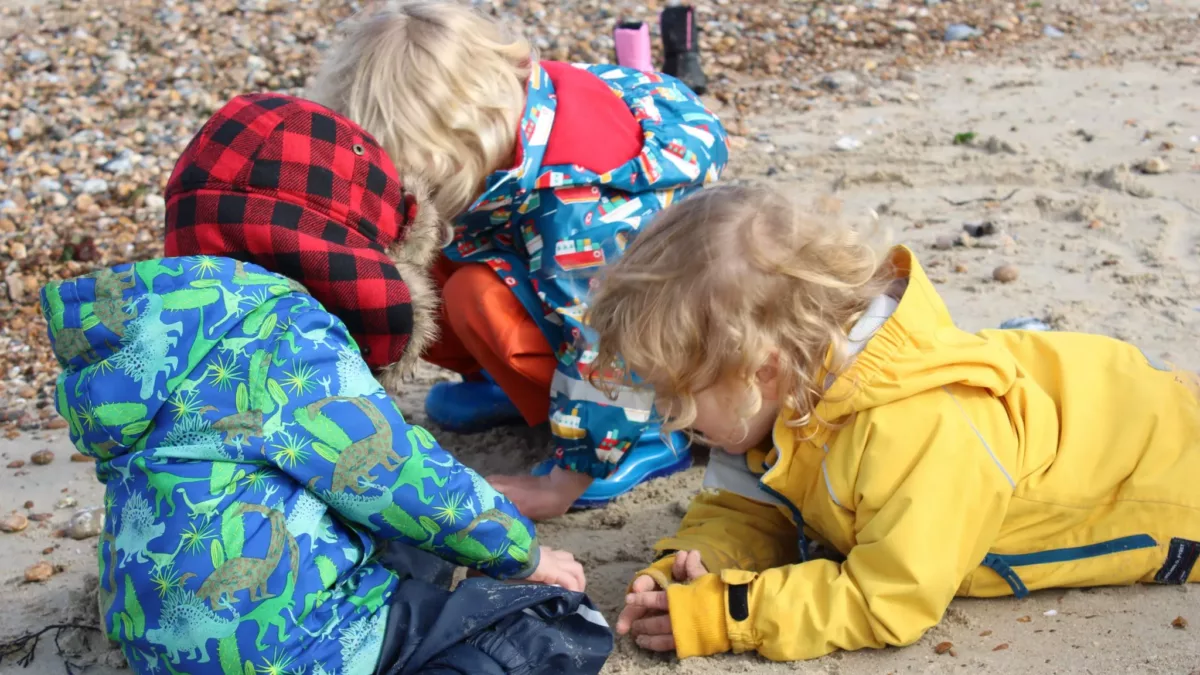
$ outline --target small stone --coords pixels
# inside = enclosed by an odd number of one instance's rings
[[[861,81],[854,73],[847,71],[835,71],[824,75],[821,79],[820,84],[822,87],[830,91],[848,93],[860,90],[863,86]]]
[[[970,268],[966,265],[961,263],[956,264],[954,269],[956,273],[963,274],[968,272]]]
[[[1137,168],[1143,173],[1153,175],[1166,173],[1170,170],[1170,166],[1166,160],[1161,158],[1150,158],[1141,163]]]
[[[165,200],[162,196],[155,194],[147,194],[144,198],[144,207],[157,211],[165,210]]]
[[[52,554],[55,550],[55,546],[50,546],[42,550],[42,554],[44,555],[48,555]]]
[[[25,466],[26,462],[24,460],[16,459],[18,460],[13,460],[8,463],[7,466],[8,469],[19,469]]]
[[[26,290],[23,277],[18,274],[5,275],[5,282],[7,287],[9,299],[13,302],[19,304],[24,302]]]
[[[79,463],[89,463],[93,460],[86,455],[76,452],[71,455],[69,459],[70,462]]]
[[[25,569],[24,578],[27,583],[38,583],[43,582],[51,578],[55,573],[55,568],[48,561],[41,561]]]
[[[132,154],[126,151],[115,158],[104,164],[103,169],[108,172],[118,175],[122,175],[130,172],[133,168]]]
[[[108,62],[108,66],[112,69],[119,71],[131,71],[136,69],[136,65],[125,50],[115,50],[109,53]]]
[[[0,518],[0,532],[11,533],[21,532],[27,528],[29,523],[28,518],[23,514],[17,513],[13,513]]]
[[[81,189],[84,194],[90,195],[106,193],[109,189],[109,185],[107,180],[100,178],[93,178],[85,181],[82,186]]]
[[[1032,621],[1032,617],[1028,616],[1022,616],[1017,619],[1017,622],[1022,623],[1031,623]]]
[[[1043,30],[1043,35],[1048,38],[1057,39],[1065,37],[1064,32],[1054,26],[1046,25]]]
[[[14,142],[18,142],[22,140],[24,136],[24,130],[19,127],[13,127],[8,130],[8,136],[10,141]]]
[[[991,27],[995,30],[1002,32],[1007,32],[1011,31],[1013,27],[1011,22],[1001,19],[999,19],[992,22]]]
[[[30,64],[37,64],[47,60],[49,58],[46,51],[39,49],[26,50],[22,55],[23,60]]]
[[[981,223],[965,223],[963,227],[964,232],[975,238],[990,236],[997,234],[998,230],[997,226],[992,221],[985,221]]]
[[[1011,283],[1017,280],[1019,276],[1019,270],[1016,266],[1010,265],[1001,265],[993,270],[993,278],[1000,283]]]
[[[981,32],[977,29],[971,26],[964,24],[950,24],[946,29],[944,33],[943,40],[947,42],[966,41],[978,36]]]
[[[32,454],[30,458],[31,462],[36,465],[47,465],[54,461],[54,453],[47,449],[43,449]]]
[[[73,515],[67,529],[67,535],[76,540],[82,540],[97,536],[102,533],[105,521],[105,509],[101,506],[79,510]]]
[[[834,149],[845,152],[853,151],[861,147],[861,142],[857,139],[851,136],[843,136],[834,143]]]
[[[934,244],[934,248],[938,250],[951,250],[957,245],[959,240],[958,237],[950,235],[942,235],[937,237]]]
[[[35,522],[47,522],[53,519],[53,513],[35,513],[29,515],[29,520]]]
[[[60,510],[75,507],[78,503],[76,497],[68,496],[61,499],[56,503],[55,508]]]
[[[1010,646],[1008,643],[1002,643],[993,648],[992,652],[996,652],[1008,650]]]
[[[56,418],[47,423],[46,428],[52,430],[58,430],[65,429],[69,426],[68,422],[64,419],[60,418]]]
[[[945,654],[949,652],[953,649],[953,644],[947,641],[946,642],[942,642],[935,646],[934,650],[936,654],[941,655]]]
[[[85,193],[77,196],[75,203],[75,208],[78,213],[86,213],[96,207],[96,200],[89,194]]]
[[[57,208],[62,208],[68,205],[69,201],[68,197],[64,194],[60,192],[56,192],[49,195],[49,200],[52,205]]]
[[[991,154],[1019,154],[1018,147],[1009,142],[993,136],[988,138],[984,145],[984,149]]]
[[[914,32],[919,28],[915,22],[907,20],[897,20],[892,23],[893,29],[901,33],[912,33]]]
[[[35,504],[32,500],[27,500],[23,505],[23,506],[26,510],[30,510],[34,508]]]
[[[9,255],[15,260],[24,260],[27,256],[27,249],[25,244],[20,242],[14,242],[9,245]]]
[[[1185,617],[1179,616],[1171,622],[1171,626],[1176,629],[1183,630],[1188,628],[1189,623]]]

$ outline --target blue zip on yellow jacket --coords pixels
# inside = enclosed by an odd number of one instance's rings
[[[535,62],[529,81],[526,107],[518,136],[520,163],[514,168],[491,175],[484,193],[458,221],[453,244],[444,250],[451,260],[486,263],[503,278],[541,328],[559,361],[551,386],[550,419],[560,465],[601,478],[611,473],[650,423],[654,397],[631,389],[620,390],[615,401],[588,383],[594,365],[595,337],[584,322],[589,291],[602,269],[619,258],[628,244],[657,211],[719,177],[728,157],[726,132],[716,118],[683,83],[669,76],[606,65],[578,66],[600,78],[627,106],[641,127],[644,143],[639,156],[602,175],[576,165],[543,165],[543,160],[558,104],[553,83],[543,67]],[[624,381],[620,373],[604,373],[615,382]]]
[[[242,675],[247,672],[372,673],[379,657],[396,575],[373,560],[381,540],[401,541],[502,578],[527,576],[538,564],[533,525],[482,479],[443,450],[425,430],[408,424],[372,375],[343,324],[293,281],[254,266],[221,257],[153,259],[46,286],[41,298],[55,352],[64,369],[57,382],[57,406],[79,451],[96,459],[98,476],[105,484],[106,523],[99,547],[101,612],[110,638],[120,641],[135,672],[154,672],[164,661],[172,672]]]

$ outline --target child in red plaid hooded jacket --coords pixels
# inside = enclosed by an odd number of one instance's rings
[[[622,364],[597,364],[598,344],[586,321],[589,296],[604,272],[660,209],[717,180],[727,161],[727,137],[719,120],[682,82],[670,76],[607,65],[576,65],[536,59],[528,43],[458,2],[421,0],[379,3],[356,19],[313,83],[312,97],[364,125],[403,168],[429,180],[433,202],[447,218],[445,257],[437,263],[435,277],[444,297],[441,338],[425,353],[429,361],[464,375],[464,382],[438,383],[425,401],[429,418],[442,428],[468,434],[508,423],[549,424],[555,453],[526,476],[493,476],[488,479],[534,520],[562,515],[569,507],[599,507],[644,481],[683,470],[691,463],[683,435],[663,439],[650,394],[623,385]],[[592,382],[609,383],[616,394],[610,397]]]
[[[167,258],[127,264],[46,287],[42,300],[56,354],[63,365],[58,402],[79,450],[95,458],[106,489],[107,518],[100,544],[101,607],[106,628],[137,672],[156,672],[165,660],[172,672],[222,674],[262,671],[322,674],[421,673],[597,672],[611,649],[611,633],[582,593],[584,572],[569,554],[537,546],[534,526],[507,500],[441,448],[427,431],[408,424],[372,373],[397,387],[431,335],[435,303],[422,279],[432,250],[420,234],[437,223],[370,134],[326,108],[285,95],[240,96],[222,108],[189,143],[167,185]],[[454,563],[494,577],[539,582],[517,586],[481,577],[447,590]]]

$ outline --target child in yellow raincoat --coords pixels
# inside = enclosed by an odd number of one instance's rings
[[[714,447],[704,483],[676,534],[657,543],[660,559],[636,577],[618,626],[645,648],[688,656],[755,651],[772,660],[810,659],[833,651],[911,644],[939,622],[954,596],[1018,596],[1049,587],[1200,582],[1200,378],[1155,360],[1129,344],[1096,335],[998,330],[972,334],[959,330],[910,249],[895,247],[882,262],[851,232],[811,218],[770,188],[730,185],[708,189],[664,211],[610,271],[591,308],[590,323],[600,336],[602,364],[616,357],[653,387],[671,428],[687,428]],[[843,560],[810,559],[810,537],[841,553]]]

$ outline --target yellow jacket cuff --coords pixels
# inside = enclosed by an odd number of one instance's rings
[[[674,584],[667,588],[672,629],[675,640],[677,656],[682,659],[694,656],[706,656],[730,651],[731,647],[726,624],[726,585],[717,574],[709,574],[688,584]]]

